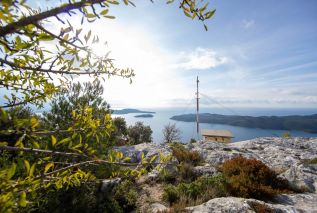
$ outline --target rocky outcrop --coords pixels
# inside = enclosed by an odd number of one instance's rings
[[[259,138],[251,140],[227,144],[212,142],[199,142],[191,145],[191,149],[198,151],[205,161],[210,165],[217,166],[227,160],[237,156],[243,156],[247,158],[255,158],[262,161],[268,166],[280,174],[280,176],[290,181],[294,188],[311,192],[316,192],[317,186],[317,165],[307,165],[304,163],[305,159],[310,159],[317,158],[317,139],[293,138],[273,138]]]
[[[313,212],[317,212],[317,207],[316,203],[317,199],[317,194],[296,194],[294,195],[281,195],[276,198],[276,203],[265,203],[265,202],[253,199],[250,199],[231,197],[216,198],[197,206],[191,207],[186,208],[187,212],[196,213],[220,213],[224,212],[237,213],[253,213],[257,212],[255,207],[259,205],[268,210],[267,212],[288,213],[306,212],[308,213]]]
[[[253,204],[266,205],[274,212],[317,212],[317,165],[304,163],[306,159],[312,159],[317,158],[317,139],[297,138],[279,138],[267,137],[227,144],[212,142],[199,142],[186,145],[188,149],[198,152],[204,160],[205,164],[194,167],[193,170],[197,175],[206,175],[211,176],[217,174],[217,167],[227,160],[238,156],[242,156],[248,158],[255,158],[261,161],[274,170],[282,177],[288,180],[295,189],[301,190],[305,193],[282,195],[278,196],[274,202],[266,203],[257,200],[231,197],[217,198],[200,205],[193,207],[188,207],[186,211],[193,212],[255,212]],[[131,157],[132,162],[140,162],[143,151],[145,158],[150,158],[155,155],[159,157],[160,153],[165,156],[172,155],[172,151],[167,144],[158,145],[156,144],[140,144],[135,146],[119,147],[117,149],[123,152],[124,155]],[[160,170],[154,170],[147,176],[154,180],[158,177]],[[167,167],[173,171],[177,164],[176,160],[171,159]],[[155,162],[160,162],[158,157]]]
[[[154,162],[159,162],[159,157],[161,153],[164,156],[168,156],[172,154],[172,151],[169,146],[162,144],[147,143],[143,143],[141,144],[130,146],[125,146],[115,147],[114,149],[118,151],[122,152],[125,157],[130,157],[132,163],[137,163],[141,161],[142,157],[142,153],[144,154],[144,158],[149,159],[150,159],[154,156],[157,156]]]

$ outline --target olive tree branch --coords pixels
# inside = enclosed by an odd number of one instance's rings
[[[9,34],[14,33],[20,28],[24,27],[30,24],[34,24],[39,22],[40,21],[53,16],[57,17],[57,15],[64,13],[68,13],[73,10],[76,10],[83,7],[87,5],[91,5],[105,1],[106,0],[81,0],[81,1],[73,3],[65,4],[59,7],[57,7],[35,15],[24,17],[15,22],[5,25],[7,26],[0,27],[0,37],[3,37]]]

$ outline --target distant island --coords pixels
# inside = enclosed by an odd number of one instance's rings
[[[152,114],[143,114],[134,116],[136,118],[151,118],[155,116]]]
[[[137,109],[126,108],[124,109],[118,110],[114,110],[113,109],[112,114],[123,114],[138,113],[144,113],[149,114],[153,114],[156,112],[146,111],[139,110]]]
[[[227,115],[213,114],[207,113],[199,114],[199,119],[200,123],[205,123],[224,124],[228,125],[245,127],[254,128],[268,129],[281,130],[295,130],[307,132],[312,133],[317,133],[317,114],[310,115],[304,116],[295,115],[287,116],[261,116],[257,117],[249,116]],[[188,122],[196,122],[196,114],[184,114],[182,115],[177,115],[170,118],[172,120]]]

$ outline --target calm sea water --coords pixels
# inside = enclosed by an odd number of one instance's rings
[[[150,126],[153,132],[152,136],[155,143],[161,143],[163,140],[163,133],[162,131],[165,125],[169,123],[174,124],[182,131],[181,138],[182,142],[188,142],[192,138],[198,139],[196,131],[196,126],[195,122],[183,122],[170,120],[171,116],[190,113],[196,113],[187,109],[177,108],[172,108],[170,109],[140,109],[143,110],[152,111],[156,112],[153,118],[135,118],[134,116],[139,114],[114,115],[117,117],[119,116],[125,118],[128,125],[133,125],[135,122],[140,121],[147,125],[151,125]],[[262,116],[269,116],[273,115],[277,116],[294,115],[306,115],[317,114],[317,109],[281,109],[283,108],[276,109],[244,108],[230,109],[215,108],[211,109],[201,109],[201,113],[207,112],[212,113],[228,115],[232,115],[234,114],[239,115]],[[224,129],[228,130],[232,132],[234,136],[233,142],[251,139],[258,137],[281,136],[287,130],[276,130],[253,128],[249,128],[233,126],[229,125],[213,124],[200,124],[200,129]],[[289,131],[292,136],[309,137],[317,137],[317,134],[313,134],[300,131]]]

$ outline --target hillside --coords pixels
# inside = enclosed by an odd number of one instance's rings
[[[224,124],[228,125],[245,127],[266,129],[283,130],[294,130],[303,131],[311,133],[317,133],[317,114],[310,115],[304,116],[295,115],[289,116],[262,116],[256,117],[250,116],[228,115],[213,114],[207,113],[199,114],[199,119],[201,123],[207,123]],[[184,114],[182,115],[177,115],[170,118],[172,120],[188,122],[196,122],[196,114]]]

